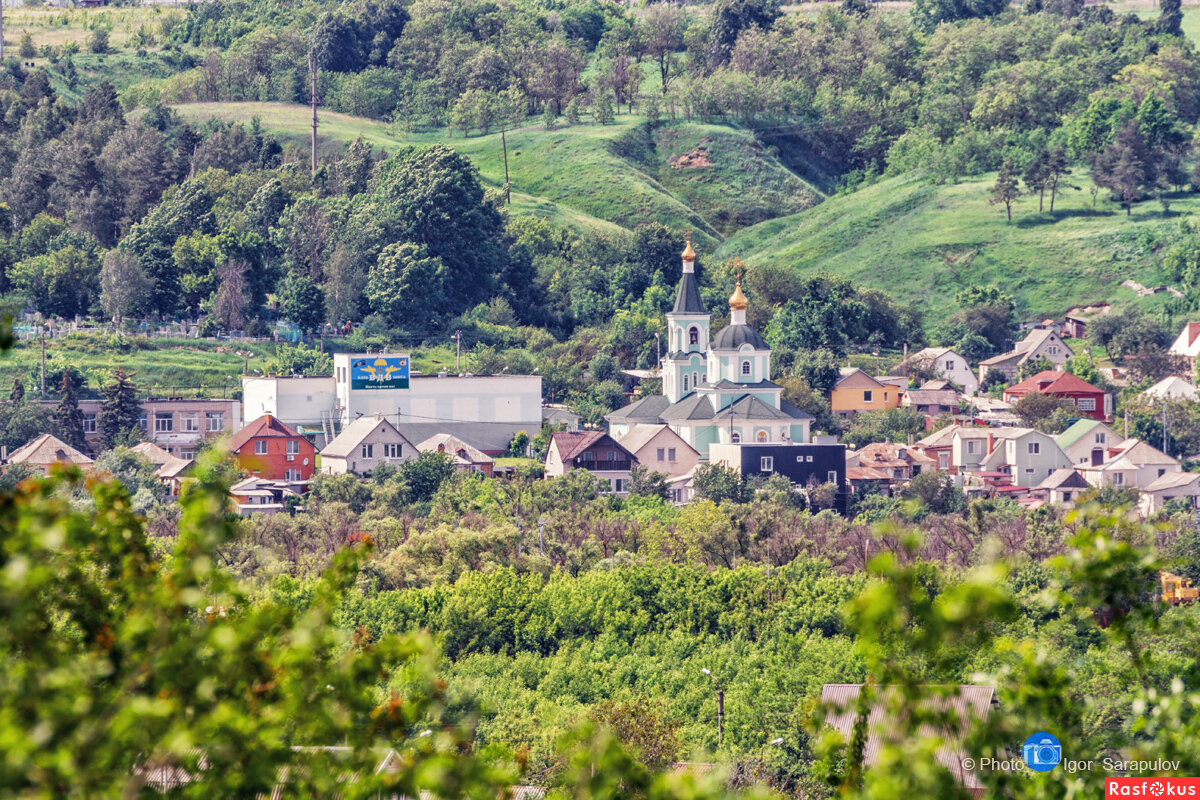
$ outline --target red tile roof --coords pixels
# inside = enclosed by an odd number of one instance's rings
[[[251,422],[235,434],[230,441],[230,449],[234,452],[238,452],[247,443],[253,439],[267,437],[300,438],[300,434],[270,414],[267,414]]]
[[[1058,394],[1083,393],[1103,394],[1103,391],[1072,374],[1064,371],[1047,370],[1036,374],[1016,384],[1005,389],[1005,394],[1021,395],[1031,393]]]

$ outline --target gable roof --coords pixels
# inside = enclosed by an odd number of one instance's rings
[[[473,464],[493,463],[493,459],[477,448],[448,433],[442,433],[432,436],[415,446],[421,452],[432,452],[443,451],[458,463]],[[554,436],[569,435],[573,434],[555,433]]]
[[[142,442],[130,448],[132,452],[138,453],[146,458],[152,463],[156,465],[165,465],[175,457],[163,448],[152,442],[146,442]]]
[[[662,421],[708,420],[713,418],[715,414],[714,408],[708,396],[692,393],[673,404],[669,404],[661,413]]]
[[[1048,490],[1059,489],[1069,489],[1073,488],[1086,489],[1091,487],[1087,480],[1073,468],[1060,468],[1055,470],[1035,488]]]
[[[1196,357],[1200,352],[1200,322],[1187,322],[1176,340],[1169,349],[1169,353],[1190,357]]]
[[[1031,353],[1052,338],[1060,338],[1053,330],[1047,329],[1034,329],[1020,342],[1016,343],[1013,352],[1020,353]],[[1064,344],[1064,348],[1073,355],[1073,351]]]
[[[717,413],[712,418],[714,422],[734,420],[756,420],[789,421],[795,418],[781,409],[777,409],[753,395],[747,395],[742,397]]]
[[[161,465],[156,472],[157,476],[161,479],[174,479],[181,476],[185,473],[190,471],[195,465],[195,461],[175,457],[171,456],[169,460]]]
[[[634,453],[603,431],[588,431],[586,432],[557,432],[552,435],[553,444],[557,447],[560,457],[564,462],[576,456],[606,438],[616,447],[632,457]]]
[[[950,348],[942,347],[926,347],[909,355],[907,358],[900,362],[901,364],[922,363],[935,361],[948,353],[956,355]]]
[[[1178,465],[1179,461],[1142,440],[1137,438],[1130,438],[1109,451],[1112,458],[1122,458],[1137,466],[1166,464],[1173,465]]]
[[[1169,472],[1157,478],[1143,489],[1144,492],[1154,492],[1193,486],[1200,482],[1200,473],[1182,472]]]
[[[656,423],[661,421],[662,414],[670,405],[668,398],[661,394],[652,394],[608,414],[605,418],[611,421],[629,421],[636,420]]]
[[[412,445],[388,420],[374,416],[364,416],[355,420],[349,425],[320,452],[323,457],[344,458],[350,456],[360,445],[364,439],[381,427],[385,428],[392,436],[392,441]]]
[[[1065,450],[1077,442],[1097,427],[1102,427],[1108,432],[1115,433],[1102,422],[1094,419],[1079,419],[1055,438],[1060,447]]]
[[[251,439],[269,437],[292,438],[302,438],[299,433],[295,431],[271,414],[266,414],[249,423],[232,437],[229,444],[231,451],[236,452],[246,445]]]
[[[915,445],[926,448],[950,446],[956,433],[958,433],[962,426],[955,424],[951,424],[933,433],[918,441]]]
[[[9,455],[9,463],[26,463],[38,466],[47,466],[57,463],[67,463],[85,465],[92,464],[94,460],[51,434],[42,434]]]
[[[660,434],[665,431],[683,445],[691,449],[687,443],[665,424],[638,424],[633,426],[626,435],[617,440],[619,444],[631,453],[635,454]]]
[[[859,465],[863,467],[883,466],[888,467],[903,467],[916,463],[925,465],[937,463],[934,459],[912,447],[896,443],[883,443],[878,442],[868,444],[857,450],[853,451],[858,458]]]
[[[1056,394],[1079,393],[1086,393],[1103,394],[1103,391],[1072,374],[1061,370],[1047,370],[1038,373],[1004,390],[1005,394],[1015,394],[1019,395],[1031,393]]]
[[[1148,397],[1158,399],[1180,399],[1195,400],[1200,399],[1200,389],[1182,377],[1176,375],[1172,375],[1167,377],[1145,390],[1143,394]]]
[[[845,382],[858,376],[861,376],[880,388],[886,388],[885,384],[859,368],[847,367],[839,370],[840,376],[835,385],[835,389],[841,386]]]
[[[1019,351],[1011,351],[999,354],[980,361],[980,366],[996,366],[1021,359],[1024,354]]]
[[[944,389],[932,390],[918,389],[905,392],[905,401],[910,405],[924,405],[957,406],[960,396],[958,392],[951,389]]]

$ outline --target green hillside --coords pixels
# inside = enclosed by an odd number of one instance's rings
[[[756,225],[729,238],[717,253],[721,258],[742,257],[750,267],[774,262],[808,273],[825,271],[848,276],[863,284],[888,291],[901,301],[921,302],[932,315],[954,309],[954,295],[965,286],[995,284],[1013,293],[1022,317],[1060,314],[1072,305],[1133,297],[1135,293],[1119,286],[1127,278],[1151,287],[1163,282],[1157,266],[1156,242],[1177,232],[1179,214],[1200,212],[1200,195],[1171,197],[1169,218],[1164,218],[1160,204],[1151,200],[1137,205],[1131,218],[1101,191],[1093,208],[1089,190],[1070,190],[1057,201],[1054,214],[1037,214],[1037,198],[1022,197],[1014,209],[1013,222],[1007,224],[1003,207],[987,204],[994,174],[957,184],[936,186],[913,176],[888,179],[850,194],[835,197],[808,211]],[[1090,185],[1083,176],[1075,176],[1073,183]]]
[[[507,133],[510,177],[515,210],[555,218],[576,226],[631,228],[648,220],[694,231],[699,241],[710,247],[737,229],[785,213],[797,212],[821,201],[820,192],[788,170],[747,132],[724,126],[669,122],[650,131],[642,118],[622,116],[613,126],[583,125],[546,130],[535,124]],[[471,158],[488,184],[497,188],[504,183],[503,151],[500,134],[447,139],[444,134],[407,134],[378,121],[325,111],[320,114],[319,136],[326,151],[358,137],[383,148],[443,141]],[[212,117],[247,122],[257,115],[265,127],[295,141],[307,141],[312,118],[306,106],[269,103],[202,103],[175,106],[182,115],[197,121]]]

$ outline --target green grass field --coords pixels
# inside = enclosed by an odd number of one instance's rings
[[[574,227],[631,228],[648,220],[693,231],[701,245],[711,247],[738,228],[786,213],[795,212],[819,202],[821,193],[786,169],[747,132],[724,126],[678,123],[663,124],[651,133],[641,118],[622,115],[613,125],[562,126],[549,131],[534,123],[506,134],[514,211],[557,219]],[[504,157],[500,134],[447,138],[446,134],[407,134],[380,122],[322,110],[319,131],[320,143],[326,153],[357,137],[385,149],[443,141],[471,158],[488,186],[498,187],[504,184]],[[214,118],[246,122],[256,116],[268,128],[293,141],[307,141],[311,119],[308,107],[273,103],[200,103],[174,107],[190,120]]]
[[[720,258],[742,257],[752,267],[767,263],[784,264],[806,273],[829,272],[848,276],[862,284],[886,290],[902,302],[919,302],[931,318],[954,309],[954,295],[965,286],[995,284],[1014,294],[1022,318],[1061,314],[1073,305],[1132,298],[1135,293],[1119,286],[1127,278],[1151,287],[1162,282],[1154,253],[1145,245],[1146,237],[1174,233],[1180,214],[1200,212],[1200,194],[1171,199],[1171,217],[1164,219],[1159,203],[1148,201],[1136,205],[1131,218],[1102,192],[1094,209],[1089,191],[1069,191],[1057,201],[1054,214],[1038,214],[1036,198],[1021,198],[1015,207],[1013,223],[1006,223],[1004,208],[987,204],[992,175],[953,185],[936,186],[914,177],[891,178],[847,195],[835,197],[809,211],[774,220],[743,230],[726,241],[717,254]],[[1073,183],[1089,184],[1083,176],[1075,176]]]

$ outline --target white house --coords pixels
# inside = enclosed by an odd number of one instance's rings
[[[1037,487],[1056,470],[1072,466],[1068,458],[1051,435],[1029,428],[1005,428],[990,432],[987,439],[988,451],[980,462],[981,471],[996,471],[1008,473],[1011,477],[1013,485],[1030,488]]]
[[[1035,488],[1035,494],[1042,496],[1047,502],[1069,508],[1073,507],[1080,494],[1090,489],[1091,485],[1086,480],[1077,470],[1070,468],[1062,468],[1054,471]]]
[[[635,456],[638,464],[669,478],[675,478],[691,473],[700,462],[700,454],[667,425],[638,424],[633,426],[626,434],[617,440],[623,447]]]
[[[329,475],[336,475],[349,473],[361,476],[369,475],[379,464],[386,463],[395,465],[417,456],[417,448],[410,442],[388,421],[379,417],[363,417],[354,421],[320,452],[322,473]]]
[[[902,362],[900,366],[921,367],[960,387],[965,394],[974,395],[978,389],[978,380],[965,358],[948,348],[927,347],[912,354]]]
[[[1193,401],[1200,400],[1200,389],[1184,378],[1176,375],[1167,377],[1145,390],[1142,395],[1150,402],[1169,400],[1176,400]]]
[[[1175,341],[1169,349],[1169,354],[1178,357],[1187,363],[1189,373],[1194,376],[1196,372],[1197,359],[1200,354],[1200,322],[1187,322]]]
[[[1024,340],[1016,344],[1014,350],[990,358],[980,362],[980,383],[985,380],[989,371],[994,370],[1003,373],[1008,382],[1015,380],[1019,368],[1025,364],[1043,357],[1057,369],[1075,354],[1053,330],[1040,329],[1031,331]]]
[[[1123,441],[1122,437],[1106,424],[1097,420],[1080,419],[1056,437],[1056,441],[1067,455],[1073,465],[1080,466],[1100,466],[1107,460],[1109,449],[1117,446]]]
[[[1108,450],[1105,462],[1097,466],[1076,465],[1081,473],[1094,486],[1126,486],[1142,489],[1167,474],[1182,471],[1179,461],[1137,438],[1131,438]]]
[[[1185,500],[1191,508],[1200,507],[1200,473],[1180,472],[1166,473],[1140,490],[1139,511],[1145,516],[1151,516],[1158,513],[1165,504],[1173,500]]]

